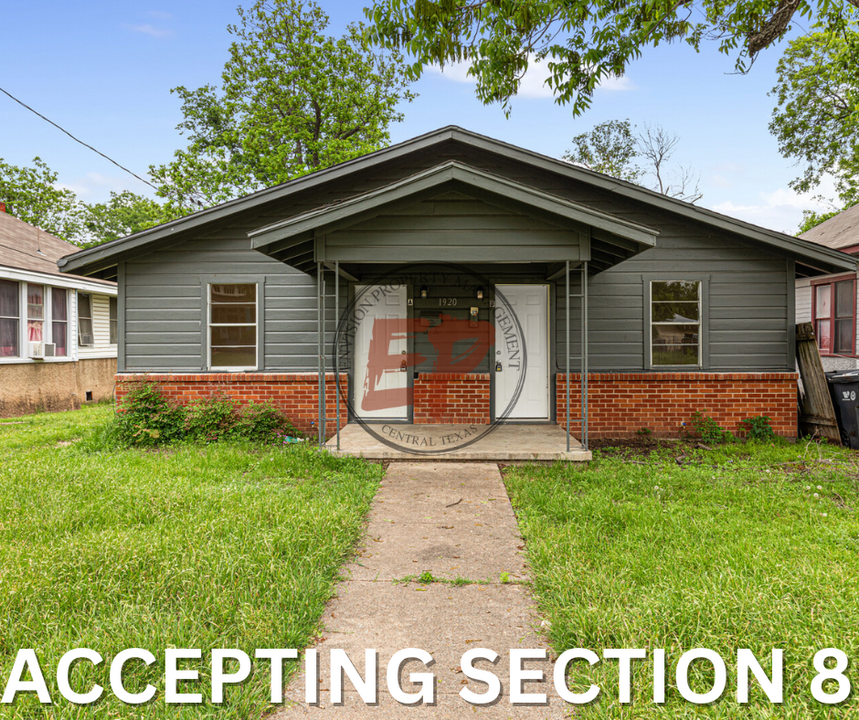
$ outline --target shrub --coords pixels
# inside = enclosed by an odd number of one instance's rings
[[[116,420],[120,439],[129,445],[152,446],[181,439],[184,435],[185,425],[185,415],[184,408],[167,398],[156,383],[143,382],[134,384],[118,404]]]
[[[726,443],[735,441],[736,437],[730,431],[724,430],[720,427],[715,419],[704,414],[697,410],[693,415],[691,423],[694,432],[700,437],[703,442],[713,444]]]
[[[180,441],[199,443],[211,443],[226,440],[244,440],[259,443],[282,443],[284,435],[299,436],[298,432],[284,413],[270,403],[253,403],[241,405],[223,393],[217,393],[184,407],[166,397],[157,383],[143,382],[133,387],[120,402],[117,411],[116,424],[120,439],[128,445],[151,446]]]
[[[739,424],[741,429],[749,440],[766,442],[775,439],[775,434],[771,426],[771,418],[764,415],[744,419]]]

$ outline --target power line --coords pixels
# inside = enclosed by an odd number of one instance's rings
[[[151,183],[106,155],[95,148],[76,137],[59,125],[43,115],[1,87],[0,91],[19,104],[58,129],[78,143],[91,150],[132,176],[156,190],[159,189]]]

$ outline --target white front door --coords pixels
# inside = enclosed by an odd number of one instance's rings
[[[378,374],[373,371],[370,355],[372,347],[376,363],[381,356],[401,356],[405,361],[408,348],[408,335],[404,332],[388,337],[380,335],[373,344],[373,333],[377,319],[407,321],[407,288],[403,286],[394,289],[389,286],[356,286],[356,314],[355,355],[353,395],[353,407],[357,417],[369,419],[407,419],[409,411],[407,400],[408,372],[401,371],[399,363],[391,362],[392,367]],[[379,402],[382,397],[394,397],[394,402]]]
[[[495,320],[495,354],[493,368],[495,383],[495,419],[549,420],[549,285],[497,285]],[[521,391],[514,407],[510,407],[524,369],[525,376]],[[514,312],[519,324],[509,316]],[[523,343],[527,356],[523,351]]]

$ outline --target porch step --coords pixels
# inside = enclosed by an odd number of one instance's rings
[[[378,424],[368,426],[352,423],[341,429],[340,446],[338,451],[336,437],[329,440],[325,448],[334,455],[363,457],[368,460],[395,461],[401,460],[443,462],[481,461],[492,462],[589,462],[593,454],[572,437],[568,452],[565,432],[556,424],[502,425],[495,427],[475,425],[444,425]]]

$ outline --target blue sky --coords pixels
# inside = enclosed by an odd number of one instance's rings
[[[646,51],[623,78],[598,91],[590,111],[576,119],[567,107],[556,105],[536,74],[526,78],[527,93],[514,100],[512,116],[507,120],[499,106],[482,106],[473,95],[473,86],[459,69],[428,73],[413,87],[420,97],[404,107],[405,121],[391,129],[394,143],[453,123],[550,156],[560,157],[570,146],[572,137],[607,119],[628,118],[638,125],[659,124],[681,137],[675,159],[700,174],[701,205],[777,230],[793,232],[805,208],[820,208],[811,198],[800,198],[787,188],[797,169],[778,154],[776,142],[767,129],[774,102],[766,93],[773,87],[779,50],[765,52],[747,76],[733,74],[733,61],[711,46],[697,54],[683,44]],[[165,3],[94,0],[85,3],[34,0],[18,3],[0,3],[5,31],[0,86],[120,163],[143,176],[150,164],[166,162],[184,141],[175,128],[181,117],[178,100],[169,90],[179,84],[192,88],[219,81],[230,39],[225,27],[236,20],[236,0],[175,0]],[[0,94],[0,158],[22,166],[38,155],[59,174],[59,182],[89,202],[105,200],[111,190],[127,189],[146,193],[147,187]],[[363,19],[361,1],[318,0],[332,18],[331,33],[337,33],[350,21]]]

